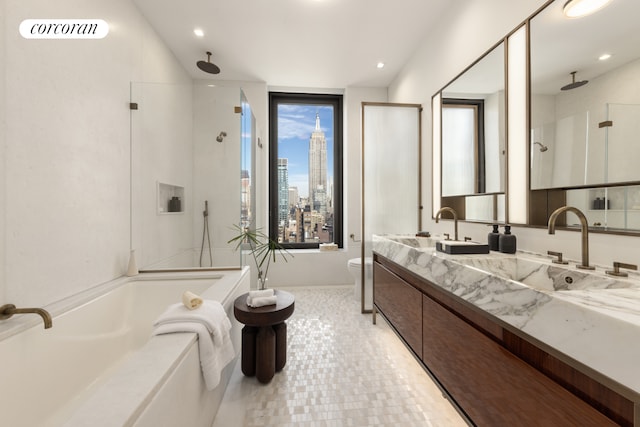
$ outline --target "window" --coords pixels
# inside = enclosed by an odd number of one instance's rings
[[[442,98],[442,168],[449,172],[442,177],[442,194],[446,196],[485,193],[484,104],[483,100]]]
[[[271,92],[269,96],[270,133],[269,202],[270,209],[269,236],[288,248],[318,248],[320,243],[335,243],[342,248],[342,99],[340,95],[286,93]]]

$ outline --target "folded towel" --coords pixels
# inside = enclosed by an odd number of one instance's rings
[[[207,389],[212,390],[219,384],[221,370],[234,358],[235,353],[229,332],[231,325],[222,305],[216,301],[205,300],[197,310],[190,310],[181,303],[171,305],[158,318],[154,323],[153,335],[184,332],[192,332],[198,334],[198,339],[200,362]]]
[[[334,243],[321,243],[319,246],[319,250],[320,252],[329,251],[337,251],[338,249],[338,245]]]
[[[214,345],[221,345],[221,341],[218,341],[223,334],[230,329],[231,324],[222,306],[219,302],[210,300],[205,300],[201,306],[195,310],[189,310],[181,303],[172,304],[155,320],[154,326],[170,323],[195,322],[203,324],[214,337]]]
[[[182,301],[184,305],[184,306],[191,310],[198,308],[203,302],[202,298],[195,294],[189,291],[185,291],[182,296]]]
[[[221,346],[214,345],[212,337],[205,326],[199,323],[187,322],[175,323],[161,324],[154,329],[153,335],[157,335],[174,333],[192,332],[198,334],[198,342],[200,363],[207,390],[214,390],[220,382],[221,373],[224,368],[235,356],[232,342],[228,333],[223,337]]]
[[[261,290],[251,291],[249,292],[249,296],[253,298],[262,297],[269,297],[274,295],[275,294],[274,289],[263,289],[265,290]]]
[[[273,295],[274,296],[264,297],[259,297],[255,298],[247,297],[247,305],[254,308],[259,307],[270,305],[273,305],[277,303],[277,296]]]
[[[247,299],[247,305],[250,307],[258,307],[253,303],[254,299],[260,298],[273,297],[274,297],[275,293],[274,289],[263,289],[265,290],[250,291],[248,296]],[[261,304],[264,305],[270,305],[268,304]],[[272,304],[274,303],[269,303]]]

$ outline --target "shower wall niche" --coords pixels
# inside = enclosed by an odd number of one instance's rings
[[[157,182],[157,214],[179,214],[184,212],[184,187],[180,186]]]
[[[131,208],[131,247],[136,250],[137,261],[141,269],[219,267],[240,266],[241,256],[227,242],[234,234],[232,226],[241,222],[241,119],[242,92],[239,87],[210,86],[196,81],[192,84],[171,84],[136,82],[131,84],[131,101],[139,107],[131,110],[131,178],[132,185]],[[222,132],[227,133],[221,142],[215,138]]]

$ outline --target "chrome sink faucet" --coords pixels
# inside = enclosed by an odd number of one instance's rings
[[[0,320],[8,319],[15,314],[34,313],[39,315],[42,317],[44,324],[44,328],[47,329],[52,327],[52,319],[49,313],[45,310],[41,308],[16,308],[16,306],[12,304],[6,304],[1,306],[0,307]]]
[[[438,211],[435,216],[435,222],[438,223],[440,217],[443,212],[449,212],[452,214],[454,222],[454,241],[458,241],[458,219],[456,211],[453,208],[449,207],[443,207],[438,210]]]
[[[579,219],[581,226],[581,250],[582,261],[581,265],[575,265],[580,269],[593,270],[596,268],[589,265],[588,229],[588,223],[584,214],[577,208],[569,206],[563,206],[554,211],[549,218],[548,225],[548,234],[555,234],[555,223],[559,215],[568,211],[573,212]]]

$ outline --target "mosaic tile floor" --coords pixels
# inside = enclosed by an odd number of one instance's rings
[[[288,321],[288,346],[286,367],[267,385],[260,384],[256,379],[243,376],[237,363],[222,405],[214,423],[214,427],[357,426],[433,426],[446,427],[467,425],[395,334],[379,315],[377,325],[372,324],[370,314],[360,314],[360,303],[354,299],[352,286],[326,288],[287,288],[296,298],[295,312]]]

